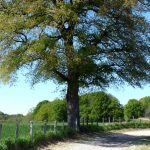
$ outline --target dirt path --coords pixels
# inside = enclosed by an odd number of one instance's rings
[[[80,137],[75,140],[69,140],[65,142],[60,142],[54,145],[55,144],[49,145],[49,146],[45,148],[41,148],[40,150],[126,150],[132,146],[147,142],[150,142],[150,129],[145,129],[147,130],[126,131],[123,131],[119,133],[97,134],[88,134],[80,135]]]

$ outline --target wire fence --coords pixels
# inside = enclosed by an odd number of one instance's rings
[[[59,122],[55,121],[51,122],[44,121],[38,122],[33,121],[27,122],[21,122],[17,120],[16,122],[10,123],[1,123],[0,126],[0,139],[14,138],[23,137],[28,137],[32,138],[34,135],[35,134],[40,132],[41,134],[45,135],[50,132],[52,132],[56,133],[60,131],[60,130],[64,130],[68,125],[65,121]],[[121,118],[113,118],[107,117],[109,118],[102,118],[101,121],[97,121],[93,119],[81,118],[80,121],[80,126],[84,127],[85,126],[104,126],[102,125],[106,126],[112,124],[120,124],[127,123]],[[146,121],[142,119],[136,119],[132,118],[131,122],[137,123],[141,123]],[[150,123],[150,119],[147,119],[146,122]]]
[[[22,137],[27,138],[25,137],[32,138],[36,133],[40,133],[44,135],[45,135],[49,132],[53,132],[55,133],[60,130],[64,130],[62,129],[66,128],[67,124],[66,122],[61,122],[61,123],[56,121],[52,122],[46,122],[48,121],[42,122],[37,122],[31,121],[27,123],[16,121],[16,123],[12,122],[14,123],[4,123],[0,124],[0,139],[15,138]]]

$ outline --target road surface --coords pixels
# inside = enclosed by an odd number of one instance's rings
[[[103,134],[103,133],[85,134],[81,135],[76,139],[73,140],[73,139],[63,142],[59,142],[56,144],[51,144],[46,147],[41,148],[38,150],[127,150],[134,149],[135,145],[140,145],[144,143],[149,143],[150,145],[150,129],[144,129],[142,130],[123,131],[122,131],[118,133],[109,133]],[[150,148],[147,147],[148,150],[150,150]]]

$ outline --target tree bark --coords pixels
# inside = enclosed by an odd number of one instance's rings
[[[79,98],[78,94],[79,88],[78,81],[79,80],[76,79],[68,81],[67,93],[66,97],[67,101],[67,117],[68,125],[70,128],[79,130],[80,123],[79,114]]]

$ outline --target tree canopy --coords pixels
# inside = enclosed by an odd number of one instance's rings
[[[58,99],[51,102],[49,101],[41,101],[35,108],[33,112],[33,117],[35,121],[61,121],[59,122],[64,121],[68,120],[67,119],[67,114],[66,101],[64,100],[60,100]],[[40,104],[40,108],[39,106]]]
[[[79,100],[78,95],[79,87],[84,87],[97,86],[103,88],[113,83],[127,82],[133,86],[140,86],[144,83],[150,81],[150,63],[149,59],[150,55],[150,23],[144,18],[143,13],[148,12],[150,7],[149,0],[67,0],[0,0],[0,48],[0,77],[4,82],[16,80],[16,72],[22,68],[27,68],[29,77],[33,84],[38,82],[52,79],[60,83],[67,83],[67,92],[66,97],[67,101],[68,121],[70,127],[75,128],[77,119],[79,128]]]
[[[120,103],[118,99],[113,96],[110,95],[103,92],[95,92],[93,93],[88,93],[84,95],[80,96],[80,117],[86,119],[90,119],[90,118],[95,120],[96,121],[102,121],[103,118],[106,118],[108,120],[109,116],[111,120],[121,118],[123,119],[123,107]]]
[[[50,102],[48,100],[44,100],[40,102],[39,102],[35,108],[33,108],[33,114],[36,114],[40,109],[43,104],[48,104]]]
[[[150,117],[150,96],[145,96],[147,97],[144,97],[139,100],[140,102],[144,108],[144,113],[146,114],[143,114],[147,117]]]
[[[135,118],[135,119],[143,116],[144,112],[144,108],[143,107],[139,101],[135,99],[130,99],[126,105],[125,104],[124,113],[125,120],[127,120],[127,121],[131,119]]]
[[[80,96],[80,115],[81,119],[87,120],[92,119],[96,121],[102,121],[102,118],[106,118],[108,121],[108,118],[109,116],[112,122],[113,118],[118,120],[120,118],[124,119],[123,118],[123,107],[120,103],[118,99],[113,96],[105,93],[103,92],[94,92],[92,93],[88,93]],[[47,120],[50,121],[54,121],[56,120],[60,122],[63,121],[67,121],[67,115],[66,100],[61,100],[57,99],[55,100],[46,102],[44,101],[39,102],[33,111],[33,117],[35,121],[43,121]],[[40,104],[40,109],[39,107]],[[36,109],[36,114],[35,112]]]

